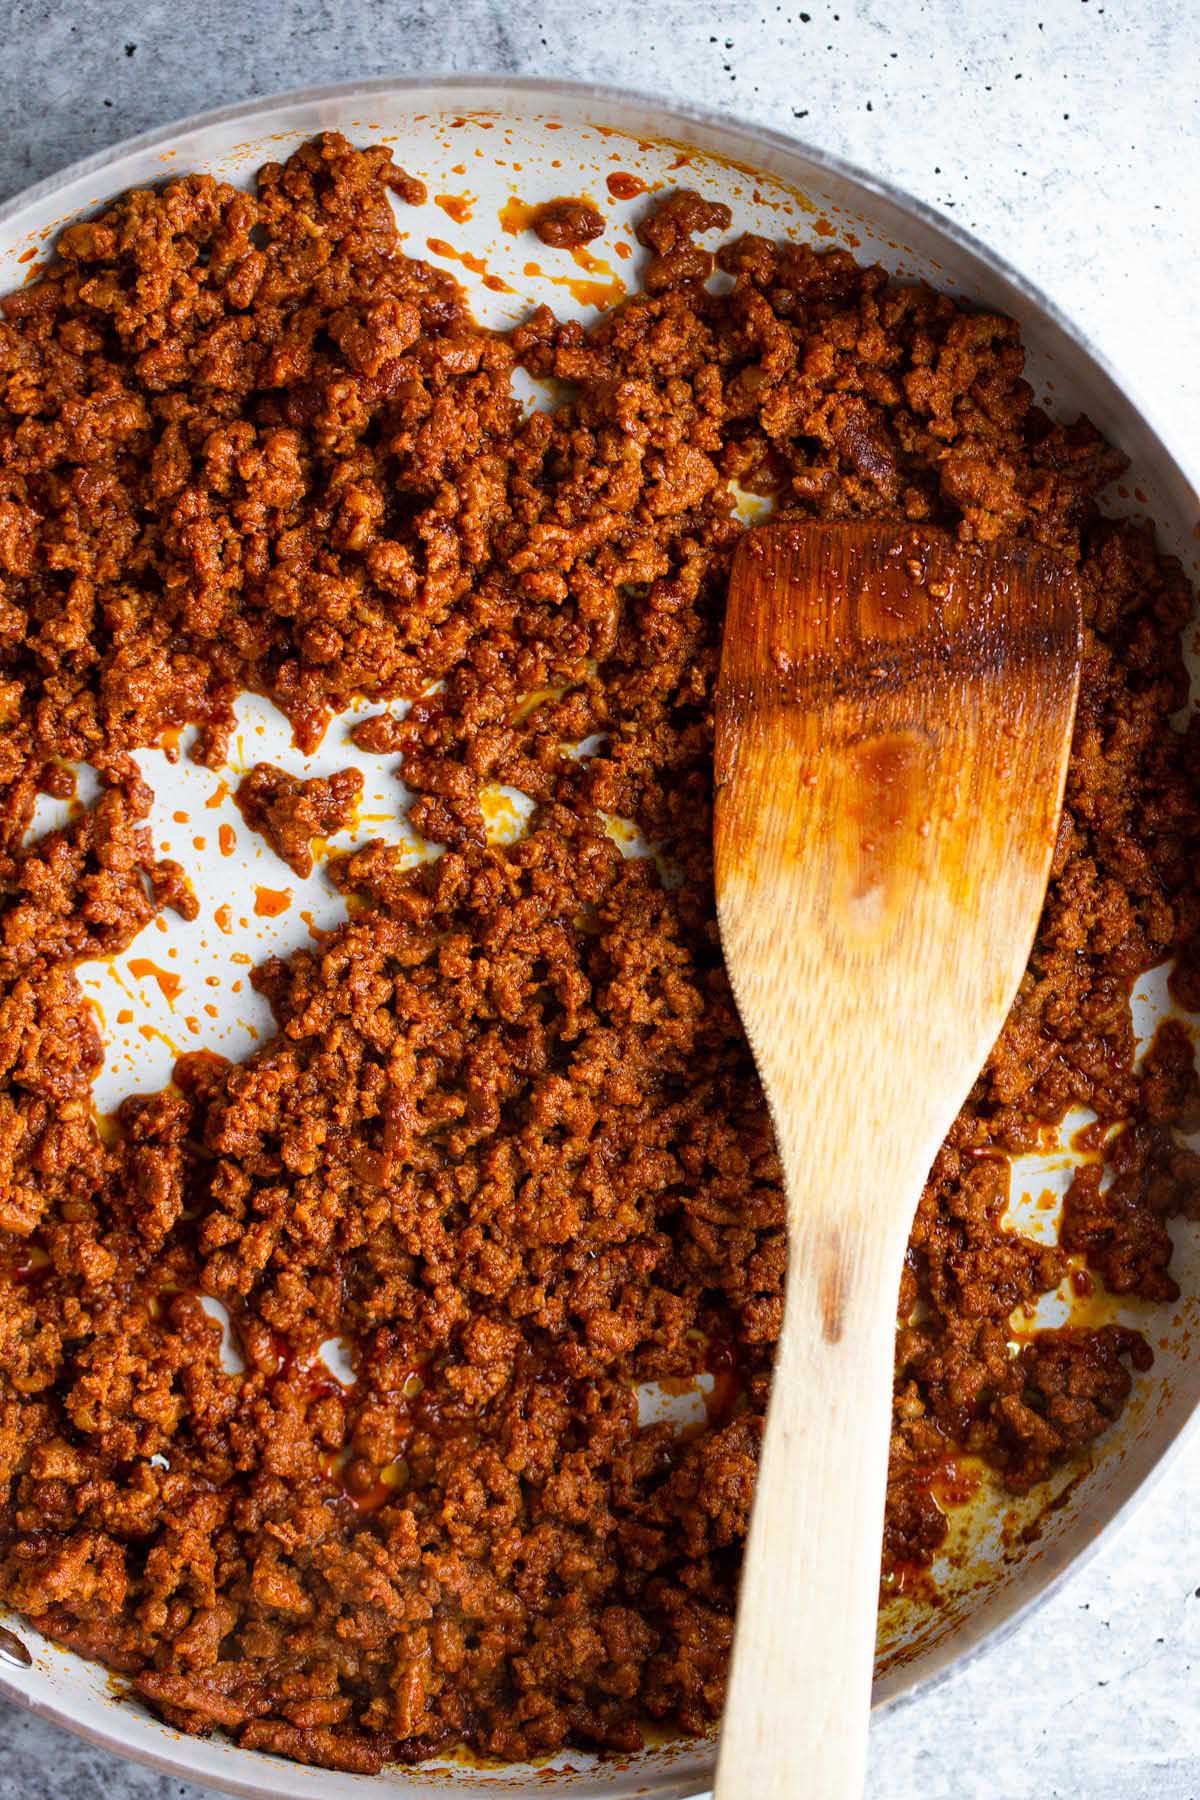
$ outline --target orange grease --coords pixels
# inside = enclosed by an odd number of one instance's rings
[[[466,194],[461,195],[445,194],[434,195],[435,203],[455,222],[461,224],[466,223],[472,217],[473,207],[477,196]]]
[[[599,310],[604,310],[625,298],[626,290],[623,282],[615,274],[610,282],[591,281],[576,277],[545,274],[538,263],[529,262],[524,265],[523,272],[526,277],[535,278],[566,288],[579,305],[594,305]]]
[[[290,889],[276,890],[257,885],[255,891],[254,913],[259,917],[275,917],[286,911],[291,904],[292,894]]]
[[[155,980],[168,1003],[172,1007],[182,987],[181,978],[172,972],[164,971],[148,958],[140,957],[131,959],[128,966],[131,974],[138,980],[150,977]]]
[[[615,279],[615,273],[610,266],[594,256],[586,247],[580,246],[571,250],[572,258],[577,265],[589,273],[604,275]]]
[[[536,210],[535,206],[513,194],[498,211],[499,221],[504,231],[514,236],[529,228],[531,221]]]
[[[485,261],[481,258],[469,252],[460,252],[443,240],[436,238],[426,239],[428,249],[435,254],[450,260],[458,261],[471,272],[480,276],[485,286],[496,292],[515,292],[510,286],[500,278],[489,273]]]

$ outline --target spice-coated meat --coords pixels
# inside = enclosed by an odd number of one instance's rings
[[[530,227],[542,242],[551,248],[579,248],[601,236],[605,227],[604,217],[592,203],[583,199],[560,198],[543,203],[533,210]]]
[[[459,1743],[514,1759],[572,1744],[634,1750],[647,1716],[700,1732],[718,1716],[787,1259],[779,1171],[768,1117],[721,963],[710,854],[712,710],[737,483],[808,519],[897,514],[977,542],[1028,535],[1071,560],[1085,596],[1085,659],[1063,823],[1039,938],[1009,1020],[933,1167],[915,1219],[900,1299],[886,1565],[930,1562],[946,1530],[929,1470],[971,1452],[1020,1492],[1107,1429],[1149,1353],[1138,1334],[1112,1327],[1014,1335],[1010,1318],[1086,1263],[1116,1291],[1171,1296],[1169,1217],[1196,1207],[1200,1166],[1174,1135],[1197,1109],[1189,1041],[1168,1026],[1138,1067],[1128,999],[1136,975],[1184,948],[1181,992],[1197,986],[1197,729],[1170,726],[1188,690],[1178,642],[1192,596],[1147,527],[1104,517],[1096,497],[1123,465],[1086,420],[1056,424],[1033,402],[1015,324],[827,250],[743,235],[716,251],[726,292],[704,285],[728,210],[690,192],[665,196],[642,219],[646,286],[588,330],[540,308],[507,336],[479,330],[451,277],[401,253],[389,189],[421,202],[386,151],[323,136],[260,172],[252,195],[200,176],[133,193],[60,235],[54,265],[3,304],[0,353],[0,1598],[59,1640],[122,1671],[170,1724],[325,1766],[367,1772]],[[363,747],[401,754],[416,824],[445,854],[410,870],[378,842],[331,861],[349,916],[318,943],[254,972],[279,1028],[244,1064],[191,1055],[164,1092],[131,1097],[101,1135],[89,1094],[103,1046],[74,965],[122,950],[162,906],[196,907],[183,869],[153,860],[148,791],[129,753],[194,724],[200,761],[222,766],[240,691],[268,694],[308,748],[351,699],[412,705],[355,727]],[[1071,1188],[1060,1246],[1005,1228],[1009,1158],[1076,1104],[1115,1126]],[[252,816],[299,873],[354,801],[353,771],[312,784],[260,765],[242,792]],[[708,1371],[715,1378],[707,1425],[689,1436],[639,1421],[636,1385]],[[99,771],[101,798],[58,832],[29,834],[38,792],[68,793],[67,763]],[[535,800],[529,833],[507,849],[489,844],[479,793],[498,782]],[[516,365],[572,385],[557,411],[525,414],[510,385]],[[202,1294],[227,1307],[245,1370],[228,1374]],[[332,1336],[346,1341],[357,1379],[343,1387],[317,1355]],[[612,819],[633,821],[658,856],[623,858]]]
[[[314,867],[313,842],[350,826],[363,789],[362,773],[354,768],[341,769],[329,777],[298,778],[272,764],[258,763],[241,779],[234,798],[248,826],[260,832],[299,878],[306,879]]]

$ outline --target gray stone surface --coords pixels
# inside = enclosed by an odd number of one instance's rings
[[[1200,334],[1197,327],[1200,195],[1200,19],[1191,0],[921,0],[728,0],[720,8],[677,0],[460,0],[390,4],[377,0],[208,0],[76,0],[69,6],[10,0],[0,71],[0,195],[138,130],[216,103],[318,81],[388,73],[506,71],[609,81],[724,107],[807,138],[883,172],[977,231],[1049,290],[1118,364],[1192,467],[1200,466]],[[871,1800],[1196,1800],[1200,1793],[1200,1505],[1200,1444],[1171,1470],[1124,1534],[1006,1642],[914,1704],[875,1721]],[[126,1765],[0,1703],[0,1800],[200,1800],[201,1790]]]

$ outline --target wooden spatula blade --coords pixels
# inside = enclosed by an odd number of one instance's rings
[[[755,1053],[793,1055],[784,1024],[811,1030],[810,990],[856,992],[886,975],[898,1005],[879,1006],[874,1022],[877,1055],[911,1046],[914,1019],[923,1018],[936,1036],[922,1039],[922,1083],[939,1142],[963,1097],[959,1091],[931,1104],[940,1080],[956,1088],[964,1058],[978,1069],[997,1035],[1032,946],[1057,828],[1078,677],[1079,601],[1074,577],[1054,554],[1023,542],[1001,554],[964,549],[930,528],[857,523],[831,526],[778,524],[747,534],[735,561],[727,613],[717,714],[715,851],[718,904],[727,962]],[[836,1033],[820,1031],[822,1067],[839,1058]],[[922,1000],[935,980],[949,1005],[932,1008]]]
[[[717,702],[715,856],[718,913],[727,967],[773,1116],[787,1196],[790,1273],[746,1555],[718,1769],[716,1800],[851,1800],[861,1792],[875,1633],[897,1287],[916,1202],[934,1156],[1000,1030],[1028,958],[1046,887],[1062,797],[1079,673],[1079,598],[1073,575],[1049,552],[1024,542],[998,550],[967,549],[933,528],[860,521],[833,525],[770,525],[748,534],[734,557]]]

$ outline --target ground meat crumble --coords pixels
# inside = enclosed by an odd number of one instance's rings
[[[352,825],[355,809],[362,795],[362,773],[354,768],[340,770],[327,778],[300,779],[269,763],[258,763],[241,779],[234,797],[246,823],[261,834],[300,879],[307,879],[314,866],[313,842]]]
[[[382,150],[325,136],[261,171],[253,195],[195,176],[130,195],[61,234],[53,268],[4,302],[0,333],[0,1601],[120,1672],[170,1724],[330,1767],[367,1772],[455,1745],[514,1759],[571,1744],[633,1750],[647,1717],[699,1733],[717,1718],[785,1272],[783,1214],[773,1136],[718,952],[710,861],[712,702],[737,484],[805,517],[904,516],[979,542],[1028,535],[1071,559],[1084,591],[1086,652],[1065,812],[1037,945],[1008,1023],[933,1168],[915,1220],[902,1289],[885,1563],[930,1561],[946,1530],[928,1475],[950,1453],[975,1453],[1017,1492],[1087,1446],[1118,1415],[1148,1348],[1120,1326],[1013,1335],[1009,1315],[1063,1281],[1072,1252],[1115,1292],[1171,1298],[1169,1218],[1196,1209],[1200,1163],[1177,1139],[1198,1101],[1189,1039],[1170,1024],[1137,1067],[1128,996],[1136,975],[1180,950],[1181,993],[1197,991],[1200,727],[1168,724],[1188,693],[1178,640],[1192,597],[1148,529],[1103,517],[1095,497],[1123,466],[1086,421],[1056,424],[1033,404],[1015,325],[826,250],[741,236],[714,252],[693,239],[730,226],[727,208],[678,192],[646,212],[646,287],[587,331],[540,308],[507,336],[478,329],[451,276],[400,253],[388,188],[419,198]],[[360,722],[358,742],[402,755],[415,823],[445,854],[409,871],[379,842],[331,861],[349,916],[319,943],[255,971],[279,1030],[240,1066],[200,1052],[101,1131],[90,1097],[103,1046],[74,965],[122,950],[162,906],[196,907],[183,869],[154,861],[135,750],[192,723],[200,761],[223,766],[239,691],[268,694],[309,748],[350,700],[412,699],[408,715]],[[1075,1104],[1122,1128],[1075,1177],[1058,1246],[1004,1228],[1007,1162]],[[298,874],[353,805],[356,772],[301,783],[263,764],[243,783],[242,803]],[[718,1378],[709,1425],[688,1437],[638,1422],[635,1384],[708,1370]],[[30,834],[34,803],[84,761],[100,775],[100,798],[60,830]],[[488,845],[479,792],[511,783],[537,803],[528,835],[506,849]],[[509,384],[515,365],[572,385],[558,410],[525,415]],[[246,1368],[227,1374],[202,1294],[226,1305]],[[342,1387],[316,1354],[331,1336],[350,1345],[357,1380]],[[607,827],[632,819],[660,857],[626,860]]]
[[[552,248],[580,248],[604,234],[605,218],[590,201],[564,197],[543,203],[533,209],[529,226],[542,243]]]

